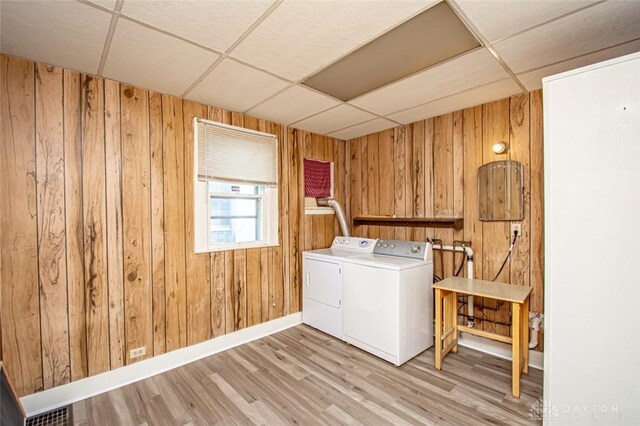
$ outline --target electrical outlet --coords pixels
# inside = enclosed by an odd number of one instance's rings
[[[512,221],[511,226],[511,235],[514,235],[517,231],[517,235],[520,236],[522,235],[521,226],[521,224],[519,223],[513,223]]]
[[[131,359],[143,356],[146,354],[146,347],[139,347],[141,348],[132,349],[130,352],[130,357]]]

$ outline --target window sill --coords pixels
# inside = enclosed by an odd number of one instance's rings
[[[330,207],[306,207],[305,210],[305,214],[308,215],[330,215],[335,214],[334,210]]]
[[[196,249],[195,252],[197,254],[201,254],[217,252],[221,252],[246,249],[263,248],[278,247],[281,245],[276,242],[274,243],[253,242],[249,243],[229,243],[222,245],[218,246],[214,246],[204,249]]]

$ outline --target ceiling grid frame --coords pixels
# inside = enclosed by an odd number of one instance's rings
[[[523,93],[527,92],[526,88],[511,69],[505,62],[500,55],[496,52],[491,43],[478,29],[470,20],[468,16],[463,12],[454,0],[443,0],[447,2],[462,21],[476,37],[480,40],[482,44],[491,54],[500,65],[511,77],[518,86],[519,86]]]
[[[113,38],[117,24],[120,15],[120,11],[122,7],[124,0],[117,0],[115,8],[111,20],[104,46],[100,61],[97,72],[97,76],[101,76],[103,71]]]
[[[81,50],[83,48],[87,59],[78,56],[82,50],[75,51],[75,45],[70,45],[69,35],[60,35],[63,30],[60,26],[61,18],[55,19],[51,25],[47,19],[47,15],[42,14],[46,10],[52,13],[54,9],[41,9],[40,16],[37,15],[39,6],[35,5],[20,9],[19,7],[7,8],[10,12],[18,13],[17,18],[20,21],[12,21],[13,17],[6,20],[3,17],[3,23],[9,22],[12,33],[9,34],[11,40],[9,43],[13,43],[18,46],[25,46],[32,49],[31,52],[42,52],[43,50],[37,46],[45,46],[42,44],[35,44],[47,38],[49,34],[53,36],[53,39],[59,43],[58,45],[52,45],[51,54],[45,54],[47,58],[34,56],[36,53],[21,55],[19,51],[15,51],[11,44],[8,51],[4,42],[2,48],[3,53],[26,57],[33,60],[40,61],[86,73],[91,73],[96,72],[96,75],[107,78],[104,74],[108,67],[109,59],[113,51],[114,47],[113,43],[120,29],[122,23],[121,18],[131,23],[131,25],[138,25],[146,28],[149,30],[162,34],[178,41],[177,43],[170,44],[173,50],[168,51],[178,60],[181,60],[176,55],[176,49],[180,49],[180,43],[186,43],[196,48],[192,53],[197,53],[199,48],[216,56],[209,66],[205,66],[204,71],[196,77],[192,77],[194,73],[184,73],[180,71],[180,67],[176,67],[175,64],[164,66],[157,66],[162,63],[157,61],[166,61],[160,52],[156,62],[151,61],[149,67],[153,67],[155,62],[155,68],[181,72],[175,76],[181,75],[175,81],[174,88],[181,86],[187,88],[183,91],[175,94],[187,99],[193,99],[194,89],[199,85],[218,67],[227,60],[232,61],[238,65],[246,68],[244,69],[252,69],[261,75],[265,76],[264,81],[270,85],[269,89],[256,94],[249,105],[245,102],[242,106],[242,110],[237,111],[249,114],[256,112],[257,117],[266,119],[270,119],[269,108],[265,105],[286,105],[288,101],[297,100],[291,96],[303,96],[299,103],[295,104],[304,106],[303,111],[298,112],[290,109],[289,113],[285,111],[278,114],[279,122],[290,122],[293,127],[299,124],[303,126],[305,121],[313,122],[314,117],[320,118],[324,115],[331,117],[331,111],[337,108],[348,106],[353,113],[354,120],[345,122],[340,121],[341,124],[333,127],[341,127],[337,129],[333,128],[330,130],[325,129],[325,134],[336,134],[342,132],[349,135],[348,130],[354,128],[369,128],[368,123],[380,125],[384,123],[391,125],[405,124],[405,117],[416,116],[420,110],[432,115],[443,113],[452,105],[455,100],[459,100],[461,105],[470,99],[476,99],[478,102],[483,103],[482,94],[487,95],[491,87],[503,87],[496,90],[501,93],[509,93],[508,85],[503,84],[507,80],[501,80],[499,74],[494,77],[499,79],[486,82],[488,79],[476,79],[476,81],[467,84],[467,88],[463,90],[451,90],[459,87],[451,83],[454,77],[450,77],[449,80],[444,80],[444,84],[449,84],[449,88],[440,90],[430,95],[439,95],[436,97],[431,97],[425,92],[423,99],[429,99],[426,101],[418,104],[406,103],[402,105],[403,98],[402,91],[393,91],[388,93],[395,93],[397,101],[392,108],[382,109],[378,110],[374,107],[370,109],[373,105],[369,103],[361,105],[357,105],[351,102],[384,89],[388,88],[407,80],[415,78],[425,71],[445,65],[451,62],[455,64],[460,58],[473,53],[475,49],[469,52],[467,52],[448,60],[442,61],[432,66],[422,69],[411,75],[399,79],[371,90],[369,92],[346,101],[339,100],[332,96],[312,88],[301,84],[305,79],[316,74],[324,69],[341,60],[384,34],[394,29],[428,9],[440,3],[432,0],[418,0],[412,5],[402,10],[409,12],[405,14],[401,11],[397,11],[394,16],[398,17],[402,15],[402,19],[381,21],[387,23],[392,22],[392,25],[382,27],[376,30],[369,27],[365,33],[361,32],[360,35],[373,34],[365,38],[356,36],[353,40],[353,44],[347,49],[327,62],[317,61],[314,63],[315,69],[296,79],[291,79],[263,67],[251,60],[244,60],[233,55],[237,47],[241,45],[254,31],[261,27],[264,23],[282,4],[291,0],[272,0],[260,2],[261,1],[254,2],[252,15],[246,15],[243,20],[237,17],[242,17],[243,8],[231,8],[234,14],[231,23],[223,27],[231,29],[234,36],[241,34],[231,43],[232,38],[226,36],[223,43],[227,47],[222,51],[211,48],[217,46],[208,42],[211,36],[201,30],[200,32],[196,31],[183,30],[181,26],[173,26],[166,24],[168,16],[165,11],[164,16],[155,14],[156,10],[152,11],[155,13],[146,14],[134,13],[135,10],[140,10],[140,7],[127,9],[126,5],[129,2],[133,3],[136,0],[120,0],[106,1],[76,0],[73,2],[65,2],[68,4],[73,3],[82,4],[110,15],[109,17],[102,15],[107,19],[108,27],[103,27],[103,33],[99,35],[105,39],[97,52],[95,45],[96,37],[94,34],[93,41],[89,44],[79,45]],[[562,72],[572,66],[575,67],[588,64],[602,60],[609,59],[615,55],[619,56],[634,51],[640,50],[640,30],[636,30],[633,26],[638,21],[635,16],[635,12],[639,9],[630,5],[626,18],[621,11],[616,10],[612,0],[583,0],[579,1],[573,6],[569,6],[565,3],[558,1],[558,8],[547,3],[543,6],[530,5],[521,9],[514,6],[507,11],[497,16],[502,16],[506,13],[517,13],[516,18],[517,24],[512,24],[501,30],[497,27],[486,26],[497,22],[501,19],[490,13],[500,5],[496,5],[492,10],[490,6],[478,6],[466,0],[442,0],[447,3],[464,24],[471,32],[483,45],[476,49],[480,50],[487,49],[495,61],[513,83],[515,85],[512,93],[506,95],[509,95],[529,90],[533,90],[539,86],[539,81],[542,77],[551,73]],[[543,58],[539,60],[528,60],[529,58],[524,57],[527,61],[520,59],[526,50],[526,46],[523,46],[524,52],[514,51],[521,56],[516,56],[512,53],[515,45],[517,49],[518,43],[521,44],[527,40],[534,40],[534,49],[536,48],[535,44],[538,43],[538,48],[544,43],[546,31],[539,28],[552,24],[550,28],[553,32],[553,28],[563,28],[562,24],[555,21],[560,21],[570,16],[598,6],[603,4],[608,4],[599,9],[581,16],[585,16],[586,21],[583,28],[580,28],[574,31],[565,29],[564,33],[560,33],[561,36],[574,37],[579,37],[580,29],[583,32],[589,28],[594,28],[600,16],[604,17],[611,23],[610,28],[618,35],[602,39],[597,36],[589,37],[589,43],[584,43],[580,47],[572,48],[570,44],[568,48],[566,46],[567,41],[565,41],[561,48],[562,50],[554,55],[543,55]],[[121,75],[121,79],[127,79],[138,80],[138,82],[130,81],[127,83],[141,85],[157,91],[158,89],[157,83],[161,86],[173,80],[166,80],[172,78],[170,73],[166,73],[166,76],[161,76],[162,71],[158,71],[159,76],[156,76],[156,82],[149,84],[149,80],[141,80],[146,70],[144,66],[136,70],[136,63],[132,62],[128,69],[135,71],[131,78],[127,77],[127,67],[124,66],[125,73]],[[24,22],[24,19],[28,19],[33,16],[41,22],[42,27],[34,27],[37,32],[34,36],[24,33],[27,40],[23,42],[18,38],[23,32],[18,28],[14,22]],[[146,38],[140,33],[136,31],[133,32],[129,31],[131,42],[135,53],[136,49],[140,52],[140,47]],[[162,37],[154,37],[151,35],[147,35],[151,41],[150,49],[162,49]],[[195,69],[198,72],[203,63],[207,56],[203,53],[198,61],[194,62],[186,61],[185,66],[197,65]],[[217,92],[215,95],[208,95],[207,103],[224,107],[224,101],[220,100],[216,103]],[[232,90],[241,90],[238,92],[228,92],[231,93],[241,94],[243,90],[248,94],[247,89],[242,89],[244,87],[240,76],[238,81],[233,81],[233,86],[238,85],[238,89],[229,89]],[[123,34],[121,34],[118,51],[120,54],[117,61],[125,60],[127,56],[122,56],[123,42]],[[193,13],[199,13],[194,11],[190,11],[180,15],[181,18],[180,23],[184,23],[188,19],[189,15],[193,16]],[[80,27],[75,33],[80,35],[78,42],[82,41],[82,35],[89,29]],[[85,65],[95,60],[97,53],[98,64],[92,66],[90,69]],[[335,16],[344,19],[344,13],[333,14],[331,11],[328,16]],[[253,74],[248,71],[240,73],[247,78],[250,76],[259,74]],[[496,45],[506,41],[512,42],[505,44],[506,48],[512,50],[506,50],[501,46]],[[314,18],[311,14],[307,13],[304,19],[308,20]],[[618,29],[615,24],[617,22],[622,22],[621,26],[627,28]],[[317,101],[320,104],[317,109],[310,105]],[[420,96],[411,96],[407,99],[419,100]],[[139,19],[127,15],[127,10],[139,18]],[[572,21],[570,18],[562,22],[575,22],[576,18]],[[348,44],[341,43],[340,46],[348,47]],[[483,32],[483,28],[488,30],[488,35]],[[304,37],[305,33],[300,33],[298,37]],[[463,78],[465,74],[459,74],[458,77]],[[433,84],[439,84],[439,80],[435,80]],[[295,16],[291,17],[289,12],[288,19],[295,18]],[[361,19],[359,25],[362,27],[363,20]],[[89,19],[94,19],[93,15],[89,15]],[[423,6],[420,6],[419,1],[423,1]],[[424,76],[423,81],[429,81],[424,78],[431,78]],[[315,122],[321,122],[321,119],[316,119]],[[27,27],[33,27],[35,23],[30,26],[27,23]],[[417,90],[423,86],[415,86]],[[519,36],[528,34],[521,39]],[[274,81],[282,82],[275,85]],[[74,10],[73,6],[67,6],[72,8],[69,10]],[[218,14],[213,16],[227,16]],[[348,20],[343,23],[349,25]],[[216,30],[212,28],[212,30],[214,35]],[[149,22],[142,22],[140,19],[142,19]],[[201,44],[206,42],[209,46]],[[299,89],[306,90],[302,93]],[[37,12],[31,12],[34,8]],[[210,10],[209,13],[217,13]],[[510,39],[518,39],[518,42]],[[526,69],[521,65],[527,65]],[[294,10],[305,10],[299,8]],[[262,104],[266,106],[261,109]],[[221,28],[216,31],[223,31]],[[351,34],[349,31],[344,34]],[[56,61],[55,58],[62,58]],[[324,65],[318,66],[321,62]],[[224,11],[230,9],[220,9]],[[468,10],[471,14],[466,14]],[[528,11],[532,11],[531,16]],[[3,34],[5,27],[3,24]],[[141,39],[137,34],[141,34]],[[87,50],[90,46],[92,50]],[[149,51],[153,55],[153,50]],[[152,55],[148,57],[154,59]],[[147,86],[143,85],[147,81]],[[333,52],[337,51],[334,47]],[[628,17],[631,12],[631,18]],[[239,30],[243,32],[234,32]],[[68,44],[59,44],[64,42]],[[507,55],[503,57],[502,53]],[[515,60],[514,64],[510,63]],[[504,59],[508,56],[508,60]],[[66,63],[67,59],[70,63]],[[97,66],[97,73],[96,68],[92,67]],[[410,85],[403,87],[411,87]],[[421,117],[421,119],[429,117]],[[262,7],[262,12],[259,11]],[[570,38],[568,43],[571,43]],[[136,45],[136,40],[139,40]],[[157,12],[161,14],[164,12]],[[132,52],[129,56],[133,55]],[[174,11],[176,6],[174,5]]]

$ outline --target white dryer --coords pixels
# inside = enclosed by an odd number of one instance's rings
[[[372,239],[349,237],[335,237],[331,248],[303,252],[303,322],[326,333],[338,338],[343,339],[342,319],[343,261],[357,254],[372,254],[377,240]]]
[[[303,271],[305,279],[303,291],[303,322],[328,333],[392,363],[400,365],[433,345],[433,295],[432,291],[433,275],[433,260],[431,244],[423,242],[370,240],[359,238],[336,237],[330,249],[308,251],[303,254]]]

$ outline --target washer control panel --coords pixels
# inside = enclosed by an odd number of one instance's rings
[[[376,244],[377,240],[364,238],[352,237],[337,236],[334,240],[331,247],[334,248],[354,250],[361,252],[368,253],[372,253]]]
[[[432,250],[431,243],[425,242],[419,242],[399,240],[380,240],[377,241],[373,253],[374,254],[403,257],[426,260],[432,259]]]

